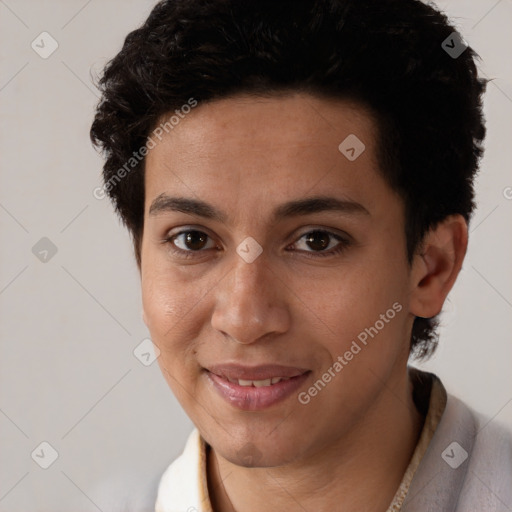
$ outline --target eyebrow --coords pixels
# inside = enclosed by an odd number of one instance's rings
[[[349,200],[344,200],[328,196],[314,196],[291,201],[278,206],[274,210],[272,214],[272,222],[284,219],[328,211],[335,211],[347,214],[356,214],[371,215],[368,211],[362,204]],[[203,201],[184,197],[172,197],[162,192],[152,203],[149,210],[150,217],[169,212],[181,212],[224,223],[228,220],[226,214],[210,204]]]

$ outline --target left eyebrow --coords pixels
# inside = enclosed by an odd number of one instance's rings
[[[359,214],[370,215],[369,211],[361,204],[350,200],[344,200],[333,197],[325,196],[315,196],[285,203],[277,207],[273,212],[274,221],[285,218],[322,212],[325,211],[335,211],[347,214]]]
[[[361,204],[350,200],[345,200],[327,196],[315,196],[287,202],[276,207],[273,212],[273,222],[288,218],[313,214],[328,211],[335,211],[347,214],[357,214],[370,215],[369,211]],[[149,210],[149,215],[155,216],[161,213],[177,211],[201,217],[226,223],[227,219],[227,215],[212,205],[203,201],[184,197],[171,197],[164,193],[158,196],[152,203]]]

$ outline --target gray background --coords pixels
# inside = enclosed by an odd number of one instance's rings
[[[148,16],[154,1],[98,0],[0,0],[0,152],[1,174],[0,199],[0,330],[1,342],[0,365],[0,511],[96,511],[149,509],[157,480],[170,462],[180,453],[192,425],[168,389],[156,363],[145,367],[132,352],[149,334],[142,321],[139,279],[128,234],[121,226],[107,200],[95,200],[92,189],[99,186],[102,161],[89,142],[88,133],[98,95],[90,79],[120,49],[125,36]],[[449,391],[494,420],[512,427],[512,347],[510,336],[512,325],[512,174],[512,115],[511,51],[512,0],[449,0],[437,2],[450,15],[465,38],[482,57],[481,72],[495,80],[489,84],[485,102],[488,131],[485,156],[477,185],[478,208],[470,229],[470,246],[463,270],[449,298],[443,318],[442,343],[435,357],[427,364],[416,365],[439,374]],[[48,59],[41,58],[30,46],[43,31],[49,32],[60,46]],[[45,440],[58,452],[58,459],[47,469],[42,469],[30,455]],[[56,254],[36,257],[32,248],[45,236],[58,248]],[[51,452],[38,449],[40,463],[48,462]]]

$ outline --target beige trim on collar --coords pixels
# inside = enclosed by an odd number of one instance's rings
[[[435,375],[427,372],[419,372],[417,369],[410,367],[409,372],[415,391],[418,395],[420,401],[422,396],[429,395],[428,412],[419,439],[401,483],[392,501],[386,512],[399,512],[405,499],[414,475],[428,447],[441,418],[445,409],[447,401],[447,394],[445,389],[439,378]],[[417,406],[420,409],[426,405],[420,402]]]
[[[445,409],[447,401],[447,393],[440,379],[434,374],[419,370],[409,366],[408,370],[413,386],[414,400],[418,409],[427,411],[423,427],[417,444],[399,487],[387,512],[399,512],[404,501],[414,475],[428,447]],[[213,512],[208,490],[207,475],[207,446],[203,438],[198,434],[199,444],[199,454],[198,477],[202,512]]]

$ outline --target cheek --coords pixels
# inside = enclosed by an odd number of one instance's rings
[[[187,297],[180,288],[173,284],[166,282],[165,278],[158,278],[156,275],[154,279],[150,278],[143,281],[142,288],[142,298],[143,306],[149,329],[161,335],[172,327],[178,323],[179,319],[185,316]]]
[[[197,328],[199,322],[194,321],[199,310],[193,306],[197,304],[198,299],[188,287],[170,278],[168,272],[159,272],[154,267],[150,270],[145,269],[142,281],[142,296],[143,306],[152,341],[161,350],[157,361],[163,376],[167,382],[173,393],[184,409],[190,413],[194,406],[190,397],[195,395],[200,371],[196,358],[196,345],[199,335]]]
[[[316,317],[320,336],[324,332],[327,347],[333,359],[349,350],[353,341],[361,340],[370,342],[377,341],[381,351],[393,352],[401,347],[403,339],[403,325],[406,320],[405,311],[406,289],[404,275],[400,270],[402,263],[395,258],[396,264],[389,264],[393,259],[390,254],[387,258],[372,258],[372,262],[361,260],[357,265],[351,265],[349,271],[339,273],[332,278],[323,282],[322,287],[308,293],[304,302],[314,314],[311,318]],[[361,344],[368,356],[375,353]],[[356,359],[361,360],[366,358],[359,354]],[[307,294],[305,289],[298,293]]]
[[[195,321],[199,310],[196,305],[200,300],[198,293],[194,293],[194,287],[173,276],[169,269],[150,265],[147,260],[141,271],[142,302],[145,319],[153,341],[160,351],[159,363],[169,371],[186,373],[194,348],[194,340],[198,339],[197,327],[199,322]]]
[[[396,301],[403,298],[403,288],[399,276],[393,276],[389,270],[382,271],[378,267],[366,267],[352,268],[348,271],[325,281],[322,292],[317,294],[316,299],[310,295],[308,303],[316,304],[315,309],[332,324],[337,326],[364,325],[370,321],[374,321]]]
[[[148,324],[149,330],[161,336],[167,333],[172,338],[175,334],[176,329],[197,301],[196,292],[197,288],[190,283],[165,261],[165,256],[149,250],[143,253],[141,272],[141,283],[143,308]]]

